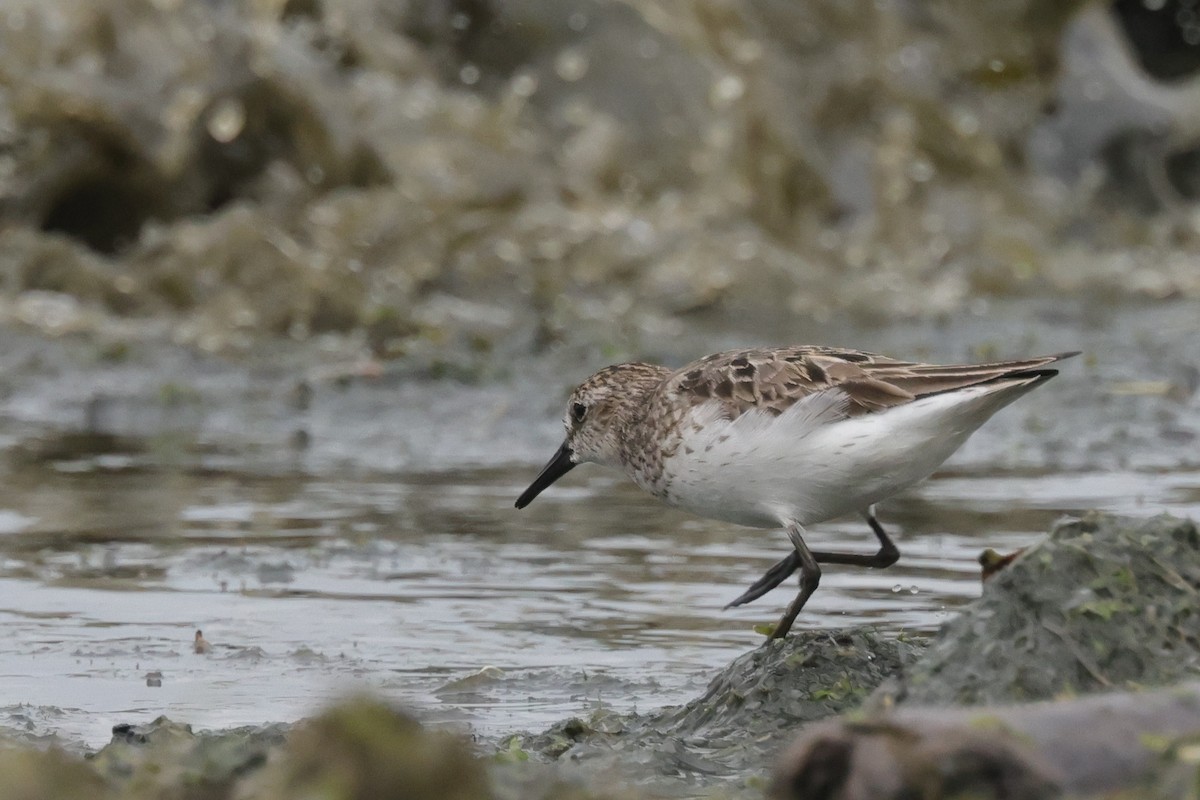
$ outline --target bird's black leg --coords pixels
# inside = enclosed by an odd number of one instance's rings
[[[873,568],[887,568],[898,561],[900,553],[898,549],[875,517],[874,506],[871,506],[861,513],[880,543],[880,549],[873,555],[846,553],[813,551],[813,555],[819,563],[838,564],[843,564]]]
[[[787,532],[795,550],[800,566],[800,589],[796,597],[789,606],[770,635],[770,639],[780,639],[788,633],[795,619],[820,583],[821,569],[814,556],[802,538],[803,528],[796,523],[788,524]]]
[[[875,568],[885,568],[895,563],[899,557],[899,550],[874,516],[874,508],[873,505],[862,513],[881,545],[877,553],[872,555],[823,551],[810,551],[817,563],[825,564],[842,564]],[[745,592],[724,608],[730,608],[748,603],[766,594],[787,579],[800,565],[800,559],[795,549],[773,566]]]
[[[800,560],[794,548],[788,555],[774,565],[744,593],[724,607],[726,609],[746,604],[764,595],[776,587],[790,576],[800,566]]]

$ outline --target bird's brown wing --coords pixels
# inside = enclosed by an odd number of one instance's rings
[[[881,411],[925,396],[1031,372],[1076,353],[1066,353],[1019,360],[966,365],[937,365],[900,361],[868,352],[817,346],[799,346],[728,351],[711,355],[683,367],[668,377],[661,388],[668,395],[675,393],[689,399],[712,399],[722,404],[726,417],[733,419],[755,408],[779,414],[806,396],[834,388],[845,394],[848,416]]]

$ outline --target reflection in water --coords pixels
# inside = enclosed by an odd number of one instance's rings
[[[602,704],[628,710],[681,702],[694,694],[719,667],[762,640],[752,625],[774,620],[793,583],[744,608],[720,610],[786,551],[784,535],[700,520],[666,508],[610,474],[573,475],[520,515],[511,508],[529,470],[492,470],[397,476],[362,475],[339,479],[153,467],[131,456],[10,464],[0,486],[0,671],[9,696],[28,705],[0,707],[0,726],[25,728],[27,737],[56,730],[70,743],[101,744],[116,721],[140,722],[164,713],[203,728],[295,719],[348,688],[367,686],[419,709],[430,719],[471,727],[486,736],[536,728]],[[1005,552],[1035,541],[1061,513],[1096,507],[1127,513],[1170,512],[1200,516],[1200,473],[1111,475],[945,475],[882,507],[881,516],[897,535],[904,557],[886,572],[831,567],[798,625],[816,627],[874,624],[892,630],[932,631],[952,608],[979,593],[977,555],[986,546]],[[814,527],[812,546],[874,549],[874,538],[859,519]],[[202,629],[211,651],[195,653],[195,630]],[[162,672],[162,686],[147,686],[150,672]]]

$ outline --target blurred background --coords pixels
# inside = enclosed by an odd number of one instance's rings
[[[1059,515],[1093,507],[1136,514],[1200,512],[1200,212],[1200,4],[1190,0],[809,0],[94,0],[0,0],[0,621],[0,727],[22,737],[80,748],[104,741],[112,724],[167,714],[204,728],[294,719],[348,686],[361,684],[484,737],[537,727],[596,706],[652,707],[689,698],[715,669],[761,640],[752,624],[774,619],[789,590],[728,613],[719,610],[787,549],[782,534],[733,528],[662,508],[609,472],[579,469],[521,514],[511,502],[557,445],[565,393],[598,367],[632,358],[679,364],[718,349],[759,344],[820,343],[950,361],[1083,349],[1059,378],[990,422],[936,478],[881,510],[906,557],[889,572],[831,571],[799,624],[813,628],[869,623],[921,635],[978,591],[977,552],[1028,545]],[[813,531],[813,547],[874,545],[859,521],[845,519]],[[193,653],[196,628],[214,648]]]

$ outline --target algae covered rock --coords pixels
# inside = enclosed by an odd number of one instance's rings
[[[1045,541],[1032,548],[987,583],[982,597],[945,625],[923,659],[908,670],[897,700],[928,704],[973,704],[1040,699],[1120,687],[1166,685],[1200,674],[1200,536],[1194,523],[1165,515],[1140,521],[1092,512],[1081,519],[1060,524]]]
[[[0,746],[0,795],[9,800],[64,800],[68,798],[86,798],[90,800],[106,800],[111,796],[102,778],[83,761],[60,750],[8,749]]]
[[[359,699],[338,706],[294,728],[278,759],[251,785],[244,786],[236,797],[259,800],[289,800],[300,797],[319,797],[323,800],[487,800],[493,797],[482,765],[465,741],[448,733],[425,730],[414,718],[367,699]]]
[[[1001,798],[1078,797],[1194,797],[1197,759],[1194,743],[1200,724],[1200,595],[1200,535],[1192,522],[1167,516],[1137,519],[1093,513],[1057,526],[1046,540],[1026,550],[985,584],[983,596],[945,625],[924,655],[852,715],[810,726],[778,767],[771,796],[841,798],[984,796]]]
[[[40,750],[0,741],[0,798],[7,800],[109,800],[117,797],[130,800],[296,800],[303,797],[324,800],[634,800],[645,795],[604,786],[588,788],[578,775],[562,774],[548,765],[480,758],[464,736],[425,728],[412,717],[377,700],[362,697],[346,701],[313,718],[290,726],[282,724],[197,733],[189,726],[162,717],[143,725],[115,725],[111,742],[87,760],[56,749]]]
[[[778,733],[793,731],[800,724],[832,716],[857,707],[883,680],[917,660],[924,648],[922,641],[881,635],[872,628],[806,631],[782,640],[771,641],[735,660],[711,681],[704,695],[678,708],[666,710],[650,717],[650,727],[685,739],[703,741],[707,747],[719,749],[743,747],[747,738],[773,740]]]
[[[170,798],[179,796],[180,787],[188,786],[188,797],[194,800],[216,800],[230,796],[234,787],[243,776],[266,763],[269,750],[283,742],[283,725],[236,729],[219,732],[193,733],[191,726],[160,717],[145,725],[118,725],[114,727],[112,741],[90,759],[94,769],[124,796],[140,798]]]
[[[713,678],[704,694],[684,705],[644,715],[602,714],[589,720],[570,719],[524,742],[525,748],[546,758],[569,759],[598,774],[616,769],[631,782],[667,784],[661,776],[732,776],[753,778],[802,725],[856,708],[878,684],[918,657],[923,644],[906,638],[885,637],[870,628],[829,631],[801,631],[783,640],[771,641],[733,661]]]

